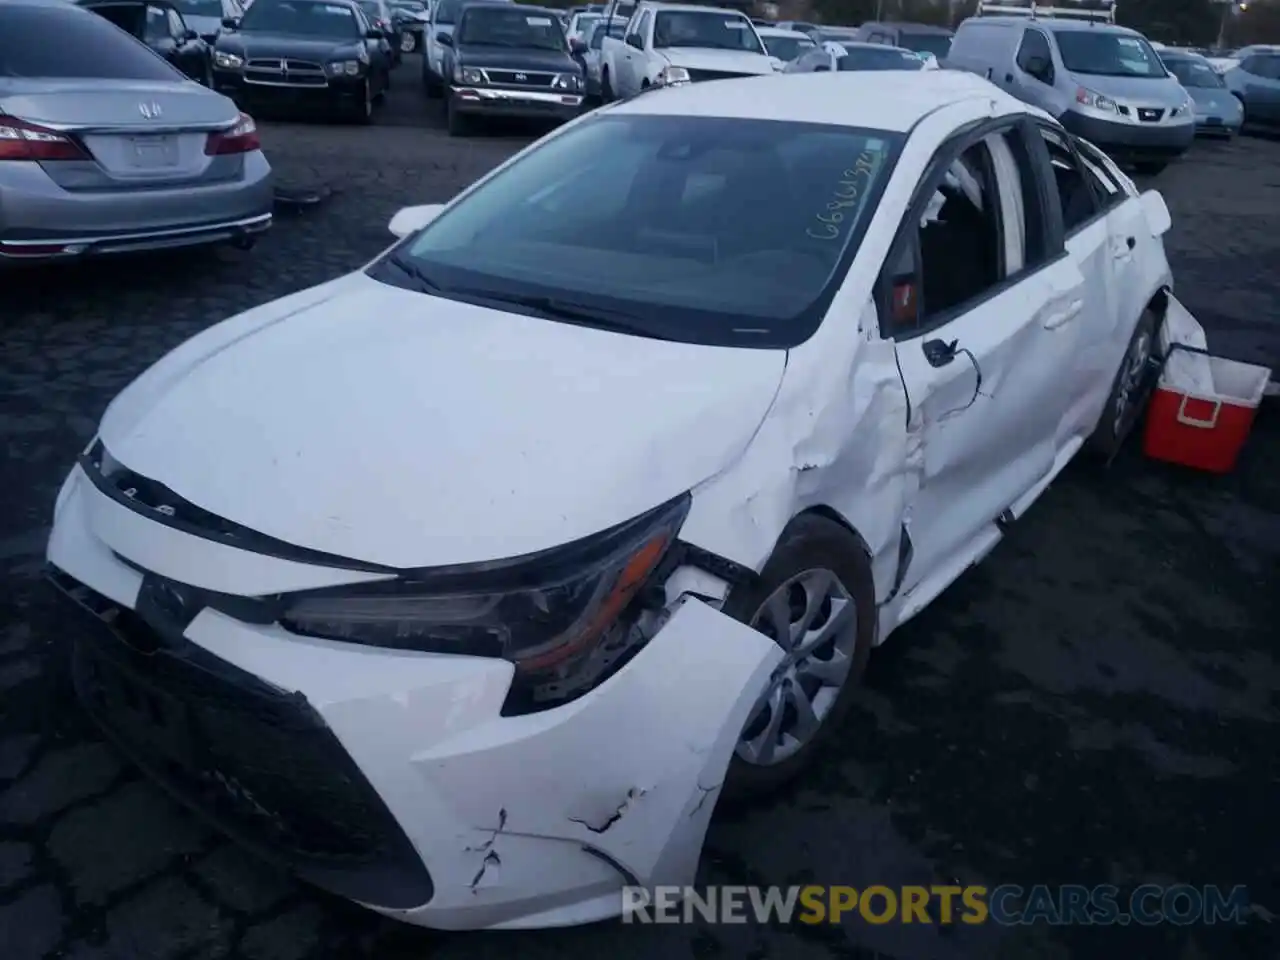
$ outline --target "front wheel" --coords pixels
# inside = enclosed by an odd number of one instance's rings
[[[740,736],[726,779],[725,796],[732,802],[766,795],[792,781],[822,751],[824,742],[836,733],[855,698],[875,634],[877,612],[870,559],[861,541],[837,521],[808,513],[797,518],[788,526],[756,583],[730,593],[723,611],[773,639],[785,653],[762,692]]]
[[[400,50],[404,53],[412,53],[416,51],[418,45],[417,34],[412,32],[407,32],[402,35],[400,45]]]
[[[1114,379],[1112,388],[1100,419],[1088,442],[1092,452],[1106,458],[1113,457],[1121,448],[1144,412],[1151,384],[1151,366],[1160,319],[1149,306],[1143,313],[1132,335]]]
[[[602,103],[607,104],[613,101],[615,97],[608,68],[607,67],[602,70],[601,85],[601,92],[600,94]]]

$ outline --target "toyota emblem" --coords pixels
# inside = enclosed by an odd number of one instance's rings
[[[141,115],[146,119],[156,119],[160,117],[162,113],[162,109],[159,103],[153,101],[149,103],[144,102],[138,104],[138,109]]]

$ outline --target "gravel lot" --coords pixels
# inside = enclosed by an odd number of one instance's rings
[[[850,724],[846,742],[802,792],[712,825],[702,869],[704,883],[926,883],[957,879],[990,883],[1247,883],[1255,903],[1280,913],[1280,753],[1275,749],[1280,700],[1280,408],[1265,408],[1239,471],[1217,481],[1150,464],[1131,450],[1109,470],[1073,465],[985,564],[971,572],[873,659],[863,710]],[[445,200],[528,140],[524,130],[451,141],[417,88],[417,58],[409,58],[377,127],[270,126],[266,144],[282,181],[336,188],[328,203],[281,219],[255,251],[171,256],[0,279],[0,477],[6,501],[0,523],[0,954],[5,960],[245,957],[249,960],[535,958],[901,958],[1102,956],[1216,958],[1279,956],[1265,908],[1246,928],[954,929],[846,924],[842,929],[603,926],[533,934],[443,935],[395,925],[279,877],[209,833],[118,760],[67,699],[51,696],[45,664],[67,641],[53,631],[52,597],[38,575],[56,488],[114,392],[169,348],[222,317],[356,268],[390,242],[385,223],[401,205]],[[1246,139],[1201,147],[1159,179],[1175,217],[1169,244],[1180,294],[1224,353],[1280,364],[1280,143]]]

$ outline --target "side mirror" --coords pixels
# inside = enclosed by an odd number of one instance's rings
[[[430,204],[403,208],[396,213],[389,222],[389,231],[396,237],[402,239],[420,230],[434,220],[444,208],[444,204]]]
[[[1172,225],[1171,216],[1165,200],[1159,190],[1148,190],[1141,194],[1140,199],[1145,217],[1153,235],[1159,237],[1168,232]]]
[[[454,47],[453,38],[451,34],[447,32],[441,31],[436,34],[436,41],[443,46],[450,47]]]
[[[587,44],[579,37],[575,37],[569,40],[569,48],[572,54],[580,55],[586,52],[588,48]]]
[[[629,34],[626,37],[624,42],[629,46],[639,50],[643,50],[643,42],[641,38],[638,34]]]
[[[221,25],[228,30],[234,30],[238,28],[240,19],[232,17],[224,17],[221,21]]]

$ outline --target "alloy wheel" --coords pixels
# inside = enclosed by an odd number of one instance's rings
[[[1133,406],[1141,391],[1142,384],[1150,354],[1151,336],[1145,331],[1141,331],[1134,339],[1126,355],[1123,368],[1120,375],[1113,414],[1112,432],[1114,437],[1122,437],[1128,427]]]
[[[855,600],[836,575],[828,569],[813,569],[797,574],[780,585],[761,605],[748,625],[772,638],[784,650],[784,657],[773,674],[744,729],[736,749],[739,759],[756,766],[773,766],[790,758],[814,738],[838,697],[851,672],[858,642],[858,620]]]

